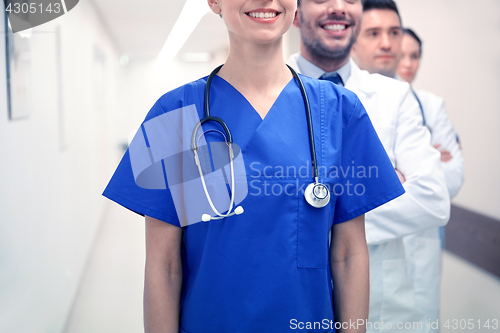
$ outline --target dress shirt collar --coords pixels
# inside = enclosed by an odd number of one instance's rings
[[[302,74],[309,76],[313,78],[318,78],[327,72],[322,69],[303,57],[300,53],[297,60],[297,64]],[[334,72],[338,73],[342,79],[345,84],[349,78],[351,73],[351,62],[347,60],[346,64]]]

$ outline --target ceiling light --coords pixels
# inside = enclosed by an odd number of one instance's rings
[[[185,4],[166,41],[158,56],[158,62],[166,63],[172,60],[177,54],[201,20],[210,10],[210,8],[205,0],[186,0]]]
[[[211,61],[213,57],[211,53],[205,52],[187,52],[179,55],[179,59],[184,62],[207,62]]]
[[[124,54],[120,57],[120,63],[122,66],[126,66],[129,63],[130,59],[128,55]]]
[[[28,39],[32,37],[32,28],[31,28],[24,30],[17,33],[19,34],[21,38],[26,38]]]

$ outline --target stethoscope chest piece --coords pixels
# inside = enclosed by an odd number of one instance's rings
[[[329,203],[330,199],[330,193],[328,189],[324,184],[317,182],[308,185],[304,193],[305,198],[308,203],[312,206],[316,208],[323,208]]]

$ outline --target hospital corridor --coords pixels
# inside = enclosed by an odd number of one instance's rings
[[[101,226],[92,249],[78,293],[72,306],[64,332],[69,333],[104,332],[140,332],[143,326],[142,307],[143,286],[144,282],[143,269],[136,269],[144,267],[144,226],[143,219],[122,209],[118,205],[111,203],[106,208],[106,220]],[[445,250],[443,254],[442,303],[442,318],[474,318],[486,320],[488,313],[494,314],[498,309],[499,279],[450,252]]]
[[[500,0],[300,0],[261,0],[99,0],[7,1],[0,22],[4,40],[0,45],[0,178],[0,333],[135,333],[140,332],[219,333],[344,332],[336,307],[354,300],[350,311],[368,311],[355,332],[381,333],[500,332],[500,97]],[[354,244],[358,233],[342,225],[363,222],[362,247],[367,259],[352,289],[336,287],[334,280],[350,281],[335,271],[337,244]],[[238,77],[239,64],[254,62],[263,80],[269,80],[269,65],[280,51],[286,80],[268,104],[246,90],[254,76]],[[350,37],[342,52],[326,55]],[[157,323],[170,321],[173,312],[175,324],[168,329]],[[340,243],[334,230],[353,240]],[[349,295],[337,301],[336,289]],[[244,54],[259,50],[249,62]]]

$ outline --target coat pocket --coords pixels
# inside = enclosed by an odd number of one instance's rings
[[[422,328],[425,331],[422,312],[417,309],[413,285],[407,273],[406,264],[406,259],[383,260],[383,295],[381,316],[380,320],[386,323],[391,322],[394,328],[399,323],[412,323],[412,328],[404,332],[421,332]]]
[[[324,268],[328,267],[329,259],[329,234],[332,223],[332,218],[330,208],[334,202],[330,202],[326,207],[320,208],[315,208],[308,204],[301,192],[298,197],[297,246],[297,264],[299,268]]]

